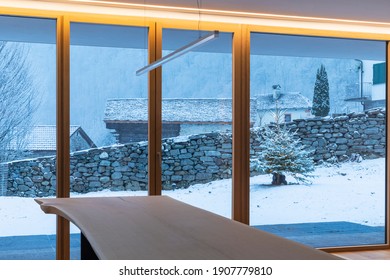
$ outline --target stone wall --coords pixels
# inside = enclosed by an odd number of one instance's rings
[[[288,128],[297,132],[296,136],[300,138],[306,146],[314,151],[314,158],[316,162],[327,161],[344,161],[357,154],[365,158],[371,158],[384,157],[386,148],[385,117],[385,110],[375,110],[364,113],[344,115],[334,118],[316,118],[304,120],[296,120],[287,124]],[[98,148],[72,153],[70,171],[71,191],[83,193],[108,189],[115,191],[124,190],[146,190],[148,186],[148,154],[146,142],[127,144]],[[232,154],[231,133],[209,133],[193,136],[164,139],[162,143],[162,183],[164,189],[187,187],[196,183],[205,183],[222,179],[231,178]],[[47,196],[54,195],[56,186],[55,163],[55,157],[43,157],[34,159],[8,162],[7,187],[6,195],[13,196]],[[259,151],[261,128],[251,130],[251,157],[256,157]]]
[[[146,142],[127,144],[98,148],[72,153],[70,161],[70,173],[71,191],[82,193],[107,189],[115,191],[126,190],[146,190],[148,183],[147,175],[148,147]],[[231,177],[232,147],[230,134],[210,133],[208,134],[196,135],[185,138],[174,138],[164,139],[162,146],[163,151],[162,180],[164,189],[186,187],[195,183],[206,183],[212,181]],[[55,157],[43,157],[38,159],[15,161],[8,164],[8,184],[6,196],[47,196],[54,195],[56,186],[55,165]]]
[[[382,109],[377,109],[359,113],[353,113],[332,118],[315,118],[304,120],[295,120],[287,126],[292,130],[297,131],[297,135],[307,147],[315,151],[314,156],[315,161],[334,159],[340,161],[348,160],[354,154],[359,154],[365,159],[385,157],[386,153],[386,112]]]

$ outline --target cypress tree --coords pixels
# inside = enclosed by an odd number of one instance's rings
[[[314,88],[312,114],[317,117],[324,117],[328,115],[330,110],[329,89],[328,77],[324,65],[320,65],[322,66],[318,70],[317,68],[316,80]]]

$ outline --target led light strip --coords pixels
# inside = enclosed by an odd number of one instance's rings
[[[283,20],[296,20],[317,21],[337,23],[361,24],[378,25],[390,27],[390,23],[384,22],[367,21],[355,20],[341,19],[327,18],[315,17],[297,16],[276,14],[258,13],[251,12],[231,11],[227,10],[207,9],[203,9],[183,7],[169,6],[158,5],[144,4],[126,3],[113,1],[93,0],[69,0],[66,2],[73,2],[95,4],[108,5],[120,7],[127,7],[147,9],[153,9],[169,11],[193,12],[201,12],[207,14],[217,14],[231,16],[242,16],[247,17],[266,18],[270,18]]]
[[[142,68],[136,71],[136,75],[138,76],[148,72],[184,54],[218,37],[219,37],[219,32],[217,31],[212,32],[212,33],[202,37],[194,41],[189,44],[184,46],[165,56]]]

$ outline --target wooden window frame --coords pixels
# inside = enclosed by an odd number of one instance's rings
[[[233,66],[232,74],[233,84],[233,150],[232,219],[249,225],[249,159],[250,143],[249,138],[250,117],[250,33],[255,32],[294,35],[362,39],[387,41],[387,49],[386,66],[387,72],[386,95],[389,96],[390,67],[388,62],[390,49],[389,45],[390,35],[383,33],[370,33],[320,29],[295,28],[261,25],[245,25],[229,23],[203,22],[187,20],[144,18],[129,16],[117,16],[59,11],[49,11],[2,7],[0,15],[51,18],[57,20],[57,197],[69,197],[69,181],[70,150],[69,146],[70,104],[69,100],[70,90],[70,22],[77,22],[134,26],[143,26],[149,28],[148,44],[149,62],[153,62],[162,56],[162,28],[169,28],[200,30],[217,30],[233,33],[233,48],[232,52]],[[149,72],[148,86],[149,106],[149,195],[161,195],[161,124],[162,78],[161,67]],[[386,176],[386,241],[383,245],[325,248],[325,252],[342,251],[384,249],[390,249],[390,218],[389,205],[390,201],[389,176]],[[69,236],[69,222],[61,218],[57,218],[57,259],[69,259],[70,255]],[[389,175],[389,157],[386,157],[387,171]],[[387,136],[387,155],[389,155],[390,147]],[[390,114],[387,114],[387,123],[390,124]],[[390,102],[388,97],[386,106],[390,108]]]

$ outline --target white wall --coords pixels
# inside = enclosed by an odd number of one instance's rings
[[[306,110],[302,109],[294,109],[292,110],[287,110],[283,113],[286,114],[291,114],[291,120],[300,119],[306,119],[312,117],[314,117],[313,116],[310,111],[307,112]],[[261,125],[268,124],[275,121],[273,114],[269,111],[267,111],[262,113],[263,115],[262,122],[261,120]],[[284,114],[281,121],[282,122],[284,122]]]
[[[231,131],[231,125],[223,124],[201,124],[197,125],[193,124],[181,124],[180,127],[180,134],[181,136],[199,134],[203,133],[207,133],[217,131],[225,132],[226,131]]]
[[[373,65],[378,63],[382,63],[384,61],[363,61],[363,82],[366,83],[373,83]],[[378,84],[376,85],[372,85],[372,87],[371,96],[372,100],[382,100],[386,98],[386,88],[385,84]]]
[[[375,85],[372,86],[372,100],[381,100],[386,99],[386,85],[384,82],[383,84],[379,84]]]

